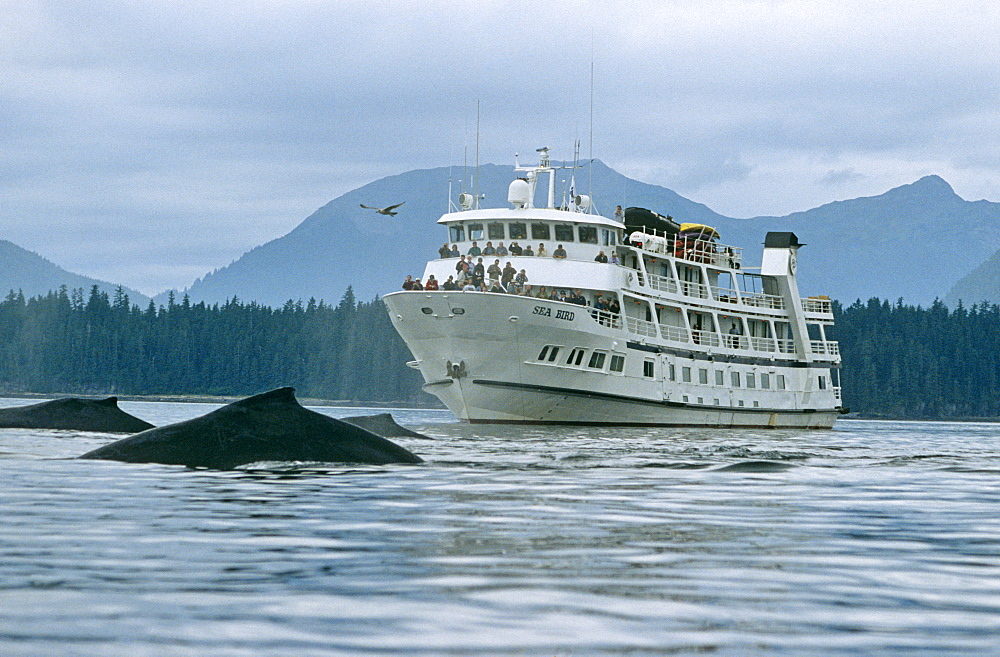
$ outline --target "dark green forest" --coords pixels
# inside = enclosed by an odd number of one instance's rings
[[[179,303],[172,297],[166,306],[139,308],[120,289],[111,297],[94,286],[88,296],[81,290],[61,290],[26,300],[21,293],[10,293],[0,304],[0,393],[155,395],[251,395],[281,386],[295,386],[298,396],[332,400],[387,402],[436,402],[420,390],[421,376],[404,365],[412,356],[391,325],[382,301],[357,302],[350,287],[336,306],[312,300],[305,304],[289,302],[276,309],[233,299],[223,305],[192,304],[186,296]]]
[[[178,302],[173,296],[165,306],[138,307],[120,290],[111,296],[95,287],[88,293],[64,288],[43,297],[27,298],[12,291],[0,304],[0,393],[245,396],[281,386],[294,386],[301,397],[342,401],[432,403],[436,400],[420,391],[421,375],[404,365],[412,357],[393,328],[381,300],[357,302],[350,287],[336,306],[313,300],[272,308],[233,299],[222,305],[192,304],[186,296]],[[1000,306],[985,303],[951,311],[939,301],[927,308],[873,299],[845,307],[835,302],[836,325],[827,336],[839,341],[844,364],[841,374],[844,404],[864,416],[927,418],[1000,417]]]

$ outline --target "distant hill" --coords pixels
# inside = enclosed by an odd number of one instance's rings
[[[943,299],[955,283],[1000,248],[1000,203],[964,200],[939,176],[927,176],[913,183],[895,188],[881,195],[831,203],[784,217],[758,217],[747,221],[750,233],[743,232],[739,245],[757,242],[766,230],[793,230],[807,245],[800,254],[800,288],[811,293],[823,293],[847,303],[874,297],[892,300],[902,297],[909,303],[927,305],[937,298]]]
[[[994,304],[1000,304],[1000,251],[997,251],[988,259],[956,283],[943,299],[947,306],[953,309],[958,306],[959,300],[966,307],[985,301]]]
[[[932,175],[877,196],[835,202],[783,217],[728,218],[665,188],[625,178],[599,161],[576,172],[576,190],[586,193],[592,179],[592,192],[601,214],[612,215],[615,205],[646,207],[683,221],[711,224],[721,230],[723,243],[744,247],[746,265],[759,264],[761,244],[768,230],[793,230],[806,245],[800,256],[800,289],[807,294],[827,294],[846,303],[875,296],[925,305],[946,294],[957,281],[1000,248],[1000,203],[964,201],[942,178]],[[447,209],[448,180],[454,180],[453,195],[457,197],[462,168],[440,168],[413,171],[377,180],[327,203],[286,235],[253,249],[234,262],[198,280],[187,291],[194,301],[223,302],[233,296],[274,306],[292,300],[320,299],[338,301],[349,284],[361,300],[396,290],[406,274],[419,274],[447,237],[443,229],[434,223]],[[483,207],[506,207],[506,190],[514,175],[512,166],[481,165],[479,189],[486,195]],[[404,201],[397,217],[388,217],[360,208],[360,204],[384,206]],[[568,188],[568,172],[560,172],[558,179]]]
[[[93,285],[113,296],[118,285],[104,281],[72,273],[58,266],[41,256],[6,240],[0,240],[0,290],[4,296],[11,291],[22,291],[26,297],[42,296],[65,285],[70,290],[81,288],[88,294]],[[140,305],[148,304],[150,298],[128,287],[123,287],[131,302]]]

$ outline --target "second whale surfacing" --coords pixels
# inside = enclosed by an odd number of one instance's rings
[[[0,428],[50,429],[116,433],[137,433],[153,427],[153,425],[127,413],[119,408],[117,397],[109,397],[104,399],[63,398],[24,406],[0,409]]]
[[[400,463],[421,463],[422,459],[400,446],[367,430],[302,407],[295,398],[294,388],[285,387],[240,400],[197,418],[145,431],[86,453],[78,458],[113,460],[126,462],[172,464],[223,470],[259,461],[299,461],[377,464]]]

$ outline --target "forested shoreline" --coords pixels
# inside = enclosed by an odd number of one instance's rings
[[[121,289],[111,297],[95,287],[88,292],[64,288],[41,297],[26,298],[19,292],[10,292],[0,303],[0,394],[163,396],[171,395],[244,396],[283,386],[295,386],[300,397],[351,402],[433,404],[436,400],[420,390],[421,375],[404,365],[412,356],[393,328],[381,300],[357,302],[350,287],[336,306],[323,301],[291,302],[278,309],[233,299],[224,304],[191,303],[187,297],[140,309]],[[839,342],[844,364],[841,374],[844,404],[862,416],[904,418],[1000,418],[1000,306],[984,303],[951,311],[939,301],[927,308],[873,299],[845,307],[834,302],[836,325],[827,336]]]

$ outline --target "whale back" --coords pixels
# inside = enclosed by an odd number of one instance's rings
[[[80,458],[106,459],[130,462],[151,462],[217,469],[229,469],[257,461],[293,461],[385,464],[390,463],[419,463],[421,459],[402,447],[365,429],[304,408],[296,400],[293,388],[287,387],[243,399],[191,420],[148,430],[84,454]]]
[[[98,400],[75,398],[64,398],[18,407],[0,409],[0,428],[55,429],[119,433],[136,433],[153,427],[153,425],[127,413],[119,408],[117,396]]]

